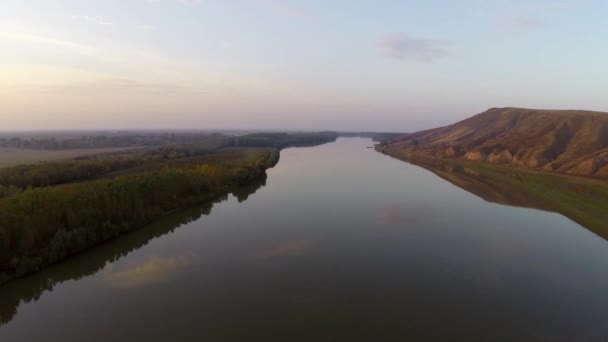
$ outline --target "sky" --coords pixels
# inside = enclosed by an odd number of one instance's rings
[[[452,123],[493,107],[517,107],[608,111],[608,1],[602,0],[308,0],[0,0],[0,130],[107,129],[224,129],[268,129],[390,131],[409,132]]]

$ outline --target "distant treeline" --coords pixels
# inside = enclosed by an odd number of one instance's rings
[[[0,147],[7,148],[20,148],[25,149],[48,150],[87,149],[88,148],[110,148],[140,146],[153,146],[173,144],[205,144],[210,146],[214,145],[219,146],[229,137],[219,134],[171,133],[162,134],[158,133],[156,134],[135,134],[111,136],[82,136],[77,138],[73,137],[28,138],[24,137],[0,138]]]
[[[21,165],[8,168],[0,169],[0,197],[2,197],[3,189],[14,187],[21,189],[29,187],[37,188],[56,185],[113,175],[119,175],[121,171],[142,169],[147,171],[187,160],[191,164],[197,157],[203,161],[200,157],[214,155],[217,149],[209,148],[205,145],[170,145],[162,147],[96,155],[77,158],[73,160],[41,163],[29,165]]]
[[[178,133],[132,134],[112,136],[90,136],[55,138],[16,137],[6,138],[0,138],[0,148],[14,148],[44,150],[57,150],[99,148],[110,148],[140,146],[155,146],[179,144],[196,144],[214,148],[224,147],[233,145],[279,147],[291,146],[295,143],[305,145],[329,141],[337,133],[329,132],[321,133],[262,133],[237,136],[231,136],[219,134],[193,133]]]
[[[376,142],[382,142],[388,140],[406,135],[406,133],[402,133],[380,132],[339,132],[338,135],[342,137],[353,137],[370,138]]]
[[[407,135],[407,133],[379,133],[377,134],[376,134],[372,137],[373,141],[383,143],[392,139],[398,138]]]
[[[311,133],[301,134],[267,133],[234,137],[215,135],[202,138],[196,143],[187,144],[183,143],[143,149],[111,153],[82,157],[68,161],[51,162],[28,165],[21,165],[8,168],[0,169],[0,198],[30,187],[37,188],[124,174],[157,169],[168,166],[176,166],[187,160],[187,164],[210,162],[217,159],[216,152],[221,148],[225,149],[231,147],[256,147],[281,148],[292,146],[301,146],[314,145],[335,140],[335,134],[329,133]],[[224,153],[221,158],[227,158],[232,156],[228,153]]]
[[[227,193],[236,186],[245,185],[265,176],[265,170],[278,162],[280,148],[319,144],[335,140],[336,134],[324,133],[320,134],[259,134],[237,137],[225,137],[225,144],[212,146],[201,144],[184,144],[91,157],[68,161],[22,166],[0,170],[0,282],[35,271],[94,245],[133,230],[141,228],[176,210],[193,206]]]

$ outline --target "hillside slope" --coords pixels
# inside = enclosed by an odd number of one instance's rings
[[[493,108],[487,111],[457,123],[444,127],[414,133],[389,141],[380,147],[380,151],[396,156],[404,156],[411,155],[442,158],[455,158],[467,160],[521,166],[548,171],[608,179],[608,113],[584,111],[574,111],[538,110],[514,108]]]

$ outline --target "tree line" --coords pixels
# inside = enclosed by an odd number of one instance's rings
[[[236,187],[246,185],[266,176],[265,170],[278,162],[280,148],[313,145],[336,140],[336,135],[331,133],[311,134],[270,134],[266,133],[236,137],[223,136],[214,140],[214,144],[176,144],[106,155],[91,156],[68,161],[21,166],[0,170],[0,283],[38,270],[97,244],[150,224],[174,211],[194,206],[226,194]]]
[[[338,134],[334,132],[308,133],[258,133],[232,136],[217,133],[213,134],[205,133],[186,133],[173,132],[169,133],[129,133],[114,135],[99,135],[75,137],[70,136],[64,137],[8,137],[0,138],[0,148],[12,148],[42,150],[58,150],[100,148],[112,148],[140,146],[144,147],[179,144],[191,144],[204,145],[211,148],[217,148],[229,146],[286,147],[292,144],[308,144],[328,142],[334,140]]]
[[[178,209],[195,205],[226,193],[233,187],[265,176],[265,169],[275,158],[276,151],[259,150],[254,158],[249,157],[240,161],[172,167],[167,167],[160,170],[83,182],[40,188],[30,188],[0,200],[0,282],[38,270],[49,264],[59,261],[70,255],[122,234],[145,226]]]

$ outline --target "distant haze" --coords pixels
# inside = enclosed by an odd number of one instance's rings
[[[107,0],[101,1],[46,0],[2,0],[0,4],[0,130],[81,129],[265,129],[411,131],[447,124],[490,108],[510,106],[555,109],[582,109],[608,111],[608,43],[608,2],[604,0],[441,0],[418,1],[276,0]]]

